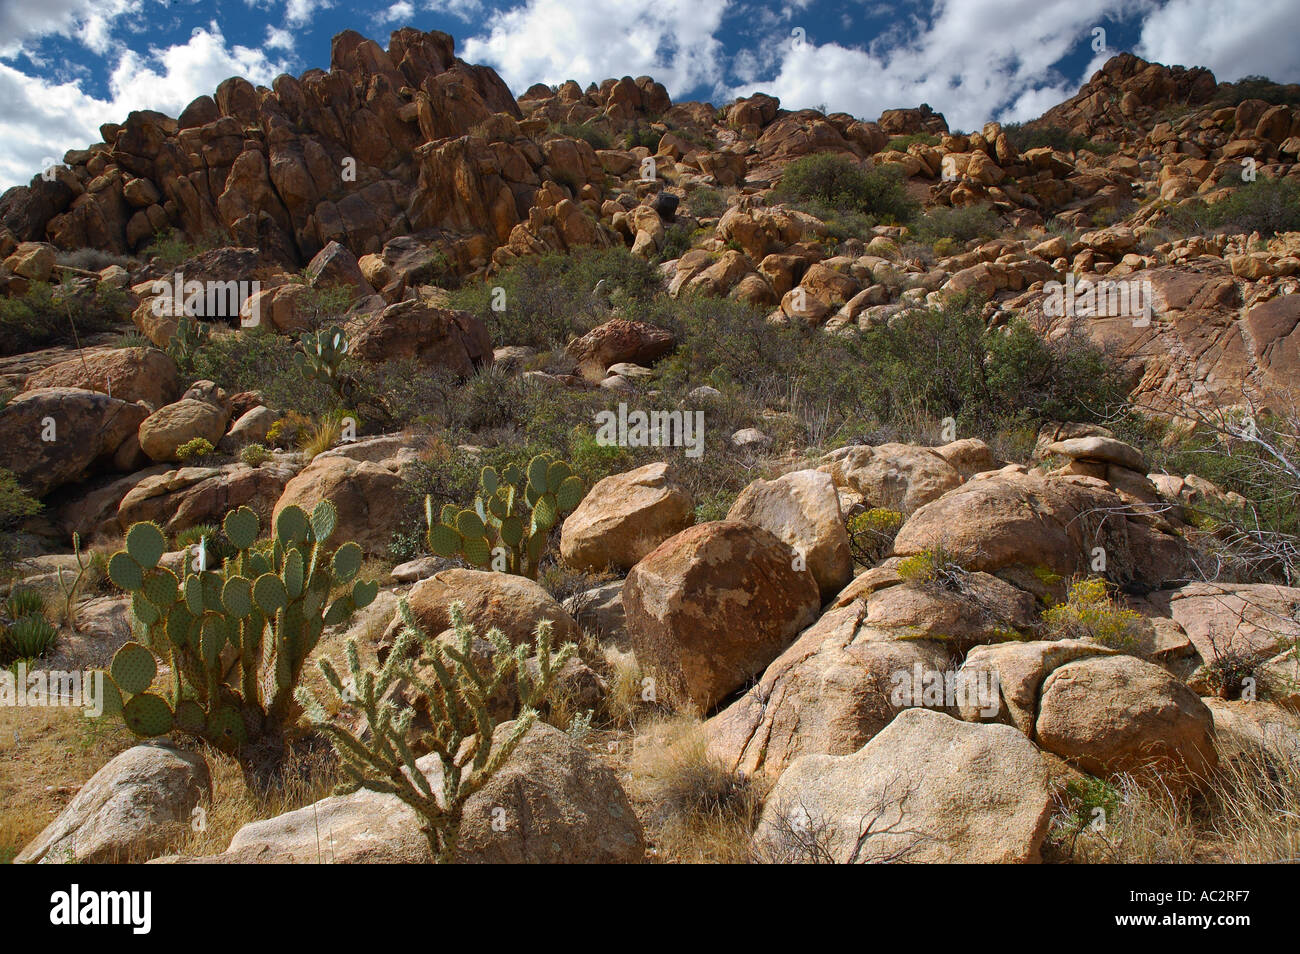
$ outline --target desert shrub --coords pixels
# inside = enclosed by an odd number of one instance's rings
[[[114,265],[126,267],[130,266],[130,259],[125,256],[112,253],[101,249],[89,247],[68,251],[61,250],[56,253],[56,261],[60,264],[88,271],[99,271]]]
[[[0,299],[0,354],[17,354],[53,344],[76,344],[80,336],[96,332],[111,330],[128,315],[127,300],[123,292],[103,284],[87,287],[71,282],[56,284],[34,282],[25,295]]]
[[[305,379],[293,361],[296,350],[293,340],[261,327],[238,332],[213,334],[195,350],[188,373],[191,380],[211,379],[228,392],[259,391],[264,395],[268,406],[310,414],[339,406],[339,398],[327,381]]]
[[[257,467],[271,458],[271,453],[263,444],[254,442],[247,445],[240,451],[239,457],[240,461],[252,467]]]
[[[941,137],[935,134],[920,132],[891,138],[887,145],[885,150],[907,152],[912,145],[917,144],[928,146],[938,146],[941,141]]]
[[[902,223],[911,220],[919,207],[906,193],[901,172],[890,165],[868,170],[857,160],[847,155],[835,153],[821,153],[797,158],[784,169],[775,197],[806,210],[820,218],[829,210],[843,214],[854,213],[870,217],[877,221]]]
[[[654,265],[632,255],[626,248],[586,249],[567,255],[557,253],[524,259],[503,270],[488,283],[474,283],[452,293],[450,306],[472,312],[484,322],[496,345],[561,346],[609,318],[610,303],[625,304],[649,298],[661,291],[661,281]],[[493,291],[499,287],[504,294],[504,307],[499,312],[491,306],[502,299]]]
[[[939,206],[927,211],[911,226],[919,241],[936,246],[935,254],[952,254],[940,252],[936,243],[945,239],[960,243],[990,237],[997,233],[999,222],[998,216],[991,206],[982,204],[959,208]]]
[[[1140,640],[1142,616],[1134,611],[1117,606],[1105,580],[1100,577],[1092,577],[1072,583],[1066,602],[1049,608],[1042,616],[1048,639],[1091,639],[1108,647],[1127,652],[1133,650]]]
[[[1260,177],[1253,182],[1241,184],[1228,195],[1212,205],[1206,205],[1200,217],[1202,222],[1211,229],[1234,233],[1258,232],[1265,237],[1284,232],[1300,230],[1300,183],[1290,179],[1272,179]]]
[[[896,564],[896,571],[900,578],[905,581],[952,590],[960,590],[968,573],[966,569],[940,544],[903,558]]]
[[[1037,126],[1027,126],[1018,122],[1003,125],[1003,130],[1010,144],[1019,152],[1046,146],[1061,152],[1090,151],[1100,155],[1110,155],[1117,151],[1118,147],[1115,143],[1093,140],[1086,136],[1053,125]]]
[[[854,515],[847,522],[850,549],[856,563],[862,566],[873,566],[886,556],[892,547],[895,538],[905,519],[901,512],[884,508],[873,508]]]
[[[340,791],[368,790],[396,795],[417,813],[433,859],[442,864],[456,861],[456,844],[466,802],[504,765],[537,719],[537,708],[547,699],[556,676],[575,651],[573,644],[553,647],[549,622],[540,623],[532,645],[512,646],[497,628],[484,635],[493,648],[491,659],[481,663],[472,649],[477,636],[464,620],[459,603],[451,607],[454,640],[446,641],[422,631],[404,599],[399,605],[403,625],[385,664],[376,670],[361,668],[355,639],[347,641],[348,685],[326,659],[317,660],[322,674],[342,704],[358,707],[366,716],[367,735],[363,739],[337,724],[305,686],[296,694],[314,725],[332,740],[349,781]],[[516,685],[521,708],[507,738],[494,738],[499,721],[487,702],[495,690],[509,682]],[[430,715],[430,730],[415,738],[412,729],[415,707],[395,704],[391,690],[400,678]],[[437,794],[417,765],[412,746],[434,752],[441,770]],[[539,672],[534,678],[527,661],[535,653]],[[422,669],[413,656],[428,665]]]
[[[602,150],[611,148],[611,139],[605,131],[584,123],[561,123],[552,125],[551,131],[557,135],[584,141],[591,145],[593,149]]]
[[[708,187],[701,186],[690,192],[687,198],[687,203],[692,213],[698,217],[713,217],[720,216],[727,208],[726,198],[720,190]]]
[[[1234,83],[1220,83],[1213,101],[1219,104],[1235,106],[1246,100],[1253,99],[1261,100],[1274,105],[1300,105],[1300,85],[1294,84],[1285,85],[1277,83],[1262,75],[1249,75]]]
[[[212,455],[215,450],[214,445],[206,439],[201,437],[196,437],[178,446],[176,452],[178,458],[184,463],[188,463],[200,461]]]
[[[17,553],[17,542],[14,534],[24,520],[40,511],[43,505],[25,490],[11,471],[0,468],[0,567],[7,566]]]
[[[624,148],[629,150],[639,147],[648,148],[652,154],[656,154],[662,136],[660,132],[648,126],[639,125],[626,133],[623,138]]]
[[[16,661],[38,659],[52,646],[57,637],[57,630],[45,617],[45,599],[38,590],[15,587],[1,606],[4,615],[0,620],[0,666],[7,666]]]
[[[693,232],[682,223],[676,223],[665,230],[664,242],[654,257],[654,262],[659,263],[679,258],[691,249]]]
[[[142,254],[156,265],[168,269],[173,268],[204,252],[221,246],[224,242],[220,236],[212,235],[203,236],[192,242],[179,230],[173,229],[168,232],[158,232],[151,243],[143,249]]]

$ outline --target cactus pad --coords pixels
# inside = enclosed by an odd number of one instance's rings
[[[123,706],[123,719],[129,729],[138,736],[145,738],[151,738],[167,734],[172,730],[174,722],[171,709],[161,697],[151,693],[141,693],[131,697]]]
[[[164,534],[158,526],[150,522],[141,522],[131,527],[126,536],[125,543],[126,552],[145,570],[156,566],[167,548]]]
[[[124,694],[133,695],[147,691],[158,671],[154,654],[137,642],[128,642],[121,647],[113,657],[110,670],[113,680]]]
[[[113,583],[120,588],[127,591],[133,591],[139,589],[143,586],[143,572],[139,563],[125,551],[119,551],[110,558],[108,565],[109,576]]]
[[[228,513],[223,523],[223,530],[227,538],[237,550],[246,550],[254,544],[260,531],[260,522],[256,514],[251,508],[241,507]]]

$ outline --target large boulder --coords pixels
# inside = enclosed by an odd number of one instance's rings
[[[367,553],[385,554],[400,520],[402,479],[395,470],[375,462],[330,454],[317,457],[284,486],[284,491],[274,508],[275,517],[287,506],[296,505],[309,512],[322,500],[329,500],[337,510],[338,520],[335,536],[338,541],[356,541]]]
[[[965,724],[944,714],[923,709],[908,709],[856,753],[842,756],[810,755],[795,761],[781,776],[766,801],[753,841],[761,855],[776,861],[831,861],[835,863],[911,862],[916,863],[1037,863],[1048,827],[1052,803],[1048,767],[1032,743],[1009,726]],[[819,841],[826,857],[809,857],[800,846]]]
[[[910,513],[962,484],[962,477],[958,469],[933,448],[887,442],[878,446],[858,445],[841,448],[829,454],[820,469],[830,474],[836,486],[845,489],[850,502],[870,508],[881,508]]]
[[[729,519],[696,525],[665,541],[633,568],[623,587],[628,636],[640,664],[658,675],[664,688],[682,703],[706,712],[765,668],[817,614],[821,599],[816,580],[788,545],[764,529]]]
[[[269,526],[273,509],[293,475],[292,469],[283,464],[255,467],[238,464],[219,467],[184,467],[149,476],[133,485],[121,498],[117,511],[118,520],[123,530],[140,521],[154,521],[172,534],[200,524],[220,525],[226,513],[241,506],[248,506],[258,513],[265,526]]]
[[[352,355],[364,360],[375,362],[399,359],[414,359],[424,366],[444,369],[460,377],[470,376],[477,368],[493,363],[493,349],[488,331],[479,319],[468,312],[439,308],[417,300],[407,300],[388,306],[381,311],[354,319],[348,327]]]
[[[23,387],[26,391],[54,387],[75,388],[101,392],[130,403],[143,401],[153,409],[158,409],[176,398],[180,391],[180,379],[175,361],[164,352],[154,348],[132,347],[87,353],[84,358],[72,358],[50,366],[30,376]]]
[[[566,563],[578,569],[602,570],[608,567],[620,570],[628,570],[664,541],[692,524],[694,519],[694,507],[689,493],[672,480],[668,463],[656,462],[625,473],[613,475],[598,482],[563,523],[561,538],[561,554]]]
[[[1025,581],[1032,584],[1030,577],[1052,574],[1065,578],[1090,571],[1098,547],[1104,550],[1107,577],[1117,582],[1139,581],[1153,586],[1187,573],[1189,554],[1186,542],[1154,516],[1126,503],[1104,480],[1079,475],[1039,476],[1009,467],[980,475],[918,509],[901,528],[893,544],[894,554],[907,557],[942,547],[951,559],[967,568],[999,573],[1019,568]]]
[[[971,682],[977,679],[999,688],[997,711],[990,714],[984,707],[969,703],[959,705],[958,712],[965,721],[994,721],[1012,725],[1034,739],[1040,693],[1043,683],[1053,671],[1061,666],[1082,658],[1113,654],[1114,650],[1088,640],[1063,639],[1020,641],[978,646],[968,653],[961,670]]]
[[[589,380],[598,382],[606,376],[607,369],[615,364],[626,362],[647,366],[672,350],[676,340],[670,331],[641,322],[613,319],[593,329],[585,335],[570,341],[566,348],[567,354],[577,362],[582,375]]]
[[[224,435],[229,415],[222,407],[208,401],[186,397],[174,403],[164,406],[147,417],[139,426],[138,436],[141,449],[153,461],[178,461],[177,449],[193,439],[206,439],[214,448]]]
[[[767,530],[785,542],[801,555],[817,582],[824,600],[834,596],[853,576],[853,564],[847,532],[835,487],[829,474],[813,470],[804,470],[786,474],[772,481],[757,480],[742,489],[726,518],[749,523]]]
[[[771,664],[753,688],[705,723],[709,753],[728,770],[773,781],[798,757],[813,754],[846,755],[856,751],[893,720],[902,707],[891,700],[895,673],[911,674],[915,665],[927,672],[941,672],[949,667],[947,650],[935,639],[888,640],[865,624],[865,605],[861,603],[828,611]]]
[[[15,858],[17,863],[103,863],[135,861],[161,847],[191,824],[191,815],[200,802],[211,799],[212,785],[207,765],[201,755],[156,743],[138,744],[115,757],[88,780],[65,810]]]
[[[0,411],[0,468],[11,470],[31,492],[40,497],[65,484],[76,482],[98,469],[114,469],[113,458],[121,446],[134,436],[150,412],[142,405],[126,402],[95,391],[59,387],[27,391],[12,399]]]
[[[638,863],[645,849],[643,830],[614,772],[552,726],[535,722],[501,770],[466,801],[455,859],[461,863]],[[204,861],[282,863],[426,863],[431,860],[424,836],[419,831],[417,814],[395,796],[362,790],[347,796],[332,796],[294,812],[246,825],[235,835],[226,854]],[[439,800],[443,791],[440,765],[434,755],[417,760]],[[493,739],[501,740],[514,728],[510,721],[498,726]]]
[[[577,625],[567,611],[536,582],[514,574],[457,568],[441,571],[415,585],[408,596],[410,608],[420,626],[430,635],[440,634],[451,627],[450,606],[454,603],[460,603],[465,621],[481,637],[491,628],[498,628],[514,644],[530,642],[540,622],[546,621],[552,624],[552,637],[556,644],[578,639],[580,635]],[[394,619],[394,627],[400,622],[399,617]]]
[[[1155,775],[1170,781],[1196,782],[1206,778],[1217,762],[1213,737],[1214,717],[1195,692],[1156,665],[1127,655],[1092,656],[1067,663],[1054,670],[1042,686],[1035,732],[1039,745],[1094,775],[1124,773]]]

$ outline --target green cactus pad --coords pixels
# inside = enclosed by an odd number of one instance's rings
[[[188,643],[190,628],[195,618],[184,603],[173,606],[167,617],[166,628],[167,637],[174,646],[184,646]]]
[[[186,605],[190,613],[196,617],[204,615],[204,603],[202,583],[198,576],[187,576],[184,582],[183,591]]]
[[[454,527],[459,508],[449,502],[441,508],[440,515],[440,522],[449,527]]]
[[[476,513],[470,510],[464,510],[457,515],[456,528],[465,538],[484,537],[486,533],[483,519]]]
[[[486,540],[481,537],[464,538],[461,551],[466,561],[476,566],[484,567],[490,565],[491,555],[491,550]]]
[[[522,540],[524,529],[523,520],[517,516],[509,516],[501,520],[500,531],[501,540],[509,547],[516,548]]]
[[[227,642],[227,633],[220,618],[215,616],[207,616],[202,623],[200,633],[200,652],[206,666],[211,669],[216,667],[222,650]]]
[[[460,551],[462,543],[461,535],[453,528],[441,523],[433,526],[428,530],[427,541],[431,551],[435,554],[442,557],[451,557]]]
[[[483,468],[481,475],[481,486],[484,492],[490,496],[495,495],[500,484],[500,480],[499,475],[495,468],[488,466]]]
[[[284,585],[279,577],[271,573],[265,573],[255,581],[253,588],[253,595],[259,609],[267,616],[271,616],[288,604],[288,595]]]
[[[121,647],[114,656],[111,664],[110,673],[117,686],[127,695],[133,695],[144,692],[150,687],[157,673],[157,665],[153,653],[137,642],[128,642]]]
[[[302,594],[305,581],[304,574],[305,574],[302,551],[297,548],[288,553],[285,562],[282,578],[288,598],[292,600],[298,599]]]
[[[534,507],[537,501],[545,491],[544,487],[530,483],[525,487],[524,498],[529,507]]]
[[[314,541],[321,542],[327,540],[335,531],[337,524],[337,511],[329,501],[320,500],[313,509],[310,520]]]
[[[336,625],[345,621],[354,609],[350,594],[335,601],[328,607],[323,617],[324,625]]]
[[[178,581],[175,575],[170,570],[163,568],[155,568],[144,575],[143,591],[149,601],[164,611],[178,600]]]
[[[100,717],[112,717],[119,716],[122,712],[124,701],[122,692],[108,673],[103,673],[102,696]]]
[[[363,552],[360,546],[354,542],[348,542],[342,546],[335,552],[332,562],[333,573],[339,582],[349,582],[361,568],[363,560]]]
[[[132,598],[132,611],[135,617],[147,627],[151,627],[158,623],[162,617],[160,610],[140,592],[135,592]]]
[[[529,485],[542,491],[546,490],[548,463],[546,459],[539,455],[530,461],[527,472]]]
[[[253,546],[260,531],[260,521],[254,511],[247,507],[241,507],[227,514],[223,522],[223,530],[225,535],[237,550],[246,550]]]
[[[235,751],[247,741],[247,729],[238,710],[231,706],[222,706],[211,713],[207,721],[206,734],[213,744],[226,751]]]
[[[555,524],[557,517],[557,506],[555,496],[549,493],[540,496],[534,505],[533,516],[535,525],[542,530],[548,530]]]
[[[284,508],[276,518],[275,528],[277,540],[285,545],[302,542],[307,538],[309,527],[307,515],[302,509],[293,504]]]
[[[174,718],[175,724],[177,728],[196,735],[203,733],[207,724],[207,719],[203,708],[196,702],[192,700],[183,700],[176,707]]]
[[[544,549],[546,538],[546,534],[541,531],[535,531],[527,538],[526,550],[529,560],[534,566],[538,563]]]
[[[563,481],[556,492],[557,505],[561,513],[570,513],[580,504],[584,496],[584,487],[581,478],[574,476],[570,476]]]
[[[163,532],[157,525],[150,522],[136,523],[127,533],[125,543],[127,552],[144,570],[156,566],[166,550],[166,541]]]
[[[505,468],[502,473],[502,477],[506,483],[517,487],[523,482],[524,476],[523,471],[516,465],[512,463]]]
[[[123,706],[122,714],[123,720],[129,729],[136,735],[143,738],[152,738],[167,734],[173,727],[174,721],[171,709],[161,697],[151,693],[141,693],[131,697]]]
[[[109,576],[113,583],[121,589],[129,592],[141,589],[144,584],[142,568],[138,562],[125,551],[119,551],[110,558],[108,566]]]
[[[222,592],[222,602],[231,615],[241,619],[249,615],[252,610],[252,586],[249,580],[241,576],[235,576],[227,580]]]
[[[490,498],[488,502],[488,510],[496,519],[501,520],[509,516],[510,506],[506,498],[500,495],[497,495]]]
[[[561,485],[572,475],[572,471],[566,463],[562,461],[555,461],[549,465],[547,472],[547,478],[546,482],[548,491],[553,494],[557,493]]]
[[[352,592],[352,599],[356,609],[361,609],[371,604],[377,596],[379,589],[379,582],[372,580],[359,580],[354,584]]]

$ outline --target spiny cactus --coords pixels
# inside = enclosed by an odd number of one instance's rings
[[[233,551],[218,570],[207,567],[210,554],[201,546],[188,555],[180,576],[159,564],[167,542],[155,523],[136,523],[126,534],[125,548],[111,556],[107,570],[113,583],[132,594],[132,608],[141,642],[129,642],[116,653],[105,681],[106,712],[119,712],[132,733],[147,738],[178,731],[200,738],[232,754],[240,754],[249,741],[279,737],[292,712],[293,692],[304,663],[327,625],[343,623],[376,598],[378,583],[356,580],[346,594],[326,604],[333,589],[353,581],[364,559],[357,543],[345,543],[330,556],[324,544],[335,530],[337,515],[332,505],[322,500],[309,515],[296,506],[286,507],[276,518],[273,539],[259,543],[260,520],[252,509],[243,506],[227,514],[221,528]],[[170,686],[159,694],[151,691],[161,659],[170,667]]]
[[[167,343],[166,351],[181,367],[189,367],[197,353],[210,339],[210,328],[187,313],[182,313],[178,319],[177,328]]]
[[[341,386],[341,372],[349,350],[349,343],[341,328],[332,325],[329,329],[301,334],[300,341],[303,351],[295,355],[295,363],[299,371],[310,380],[324,381],[337,391]]]
[[[513,463],[499,473],[494,467],[485,467],[481,473],[480,490],[472,509],[460,509],[451,504],[443,507],[439,519],[435,521],[431,497],[426,496],[425,504],[428,546],[433,553],[446,558],[459,554],[470,564],[535,579],[549,531],[564,516],[581,502],[584,492],[581,479],[573,475],[568,464],[549,455],[533,457],[525,472]]]
[[[475,632],[465,623],[460,605],[453,602],[450,612],[455,636],[449,640],[427,635],[417,623],[405,599],[398,606],[404,625],[384,665],[377,670],[361,668],[355,640],[347,643],[349,678],[346,685],[326,658],[317,662],[326,681],[342,702],[362,709],[370,732],[363,737],[336,724],[308,689],[300,686],[296,694],[310,720],[332,740],[349,780],[339,787],[340,795],[363,789],[395,795],[416,810],[433,857],[438,863],[454,862],[456,843],[466,801],[505,764],[536,719],[536,710],[549,692],[559,671],[576,650],[572,642],[553,649],[549,622],[539,623],[534,642],[513,646],[496,627],[485,635],[492,648],[490,662],[477,663],[474,652]],[[499,743],[493,738],[497,723],[488,702],[512,678],[517,686],[521,709],[507,738]],[[393,687],[401,680],[429,713],[433,729],[413,741],[409,736],[417,706],[405,703]],[[441,784],[437,793],[417,764],[412,741],[433,753],[440,764]],[[539,663],[535,675],[527,663],[533,654]]]

